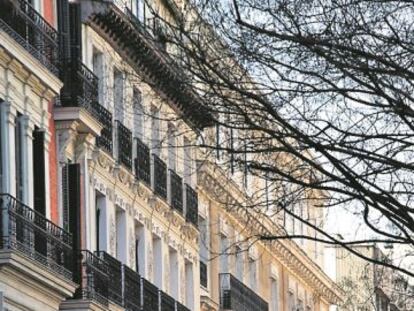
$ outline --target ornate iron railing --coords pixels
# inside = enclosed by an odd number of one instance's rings
[[[141,289],[140,282],[140,278],[139,274],[131,269],[124,265],[123,266],[123,286],[124,304],[124,308],[129,311],[140,311]]]
[[[79,277],[80,285],[75,296],[77,298],[84,299],[93,300],[105,306],[109,305],[108,304],[108,283],[109,279],[108,270],[108,264],[103,260],[89,251],[83,250],[81,253]]]
[[[57,75],[58,74],[59,52],[59,34],[32,6],[29,2],[22,0],[2,0],[0,3],[0,27],[33,56],[52,72]]]
[[[196,191],[189,185],[185,183],[186,195],[186,220],[191,223],[195,226],[198,227],[198,195]]]
[[[99,122],[101,123],[103,127],[101,131],[101,136],[97,137],[96,142],[97,146],[101,148],[107,152],[112,155],[113,149],[113,135],[112,116],[111,112],[110,112],[101,105],[98,104],[99,114],[98,113],[99,118]]]
[[[0,215],[0,248],[20,251],[22,254],[56,272],[68,279],[73,278],[71,273],[73,261],[72,237],[70,233],[59,227],[34,210],[24,204],[8,194],[0,194],[0,206],[1,210]]]
[[[64,82],[64,86],[61,93],[60,102],[62,106],[77,107],[81,107],[88,111],[95,119],[100,120],[100,113],[98,96],[99,88],[99,81],[95,74],[83,64],[80,59],[65,61],[62,72],[62,79]]]
[[[121,306],[123,305],[122,290],[122,263],[104,251],[95,252],[96,257],[97,256],[107,264],[108,270],[108,276],[109,280],[108,285],[108,299],[117,304]]]
[[[207,264],[201,261],[200,262],[200,283],[203,287],[207,288],[208,286],[208,273]]]
[[[182,179],[177,173],[170,169],[170,186],[171,202],[171,206],[182,214],[183,212],[183,188]]]
[[[153,188],[155,193],[164,199],[167,199],[167,167],[166,165],[157,155],[153,154],[154,176],[154,183]]]
[[[150,172],[151,172],[150,153],[150,149],[138,138],[136,138],[137,152],[137,157],[135,160],[135,175],[137,180],[141,180],[147,184],[150,185],[151,181],[151,177]]]
[[[219,275],[220,287],[220,305],[221,309],[227,310],[248,311],[268,311],[268,303],[265,301],[252,290],[245,285],[232,275],[228,273],[224,273]]]
[[[143,278],[141,279],[142,297],[142,309],[145,310],[159,310],[159,297],[158,288],[154,285],[145,279]]]
[[[129,169],[132,169],[132,132],[119,121],[115,121],[117,130],[116,135],[117,143],[118,161],[122,164]]]
[[[182,304],[178,302],[176,302],[176,311],[191,311],[191,310]]]
[[[175,311],[175,302],[174,298],[173,298],[164,292],[160,290],[159,292],[160,298],[160,311]]]

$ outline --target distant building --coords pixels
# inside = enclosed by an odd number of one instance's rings
[[[343,303],[338,306],[337,311],[409,311],[413,310],[414,294],[414,289],[400,273],[380,265],[376,265],[365,260],[355,255],[339,246],[327,246],[325,249],[325,268],[329,276],[336,281],[339,286],[345,291],[345,298]],[[357,252],[369,258],[383,262],[390,262],[391,259],[385,255],[383,251],[375,244],[362,244],[351,247]]]

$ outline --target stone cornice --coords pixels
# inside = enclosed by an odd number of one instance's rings
[[[210,197],[223,204],[224,209],[229,213],[234,220],[243,226],[249,223],[251,234],[270,235],[275,235],[282,232],[283,228],[271,220],[262,213],[253,210],[253,209],[244,207],[241,202],[246,202],[247,198],[243,194],[234,182],[229,180],[223,171],[216,165],[209,161],[203,160],[201,164],[198,168],[198,184],[202,191]],[[315,289],[316,294],[322,299],[335,304],[342,300],[344,295],[342,291],[321,269],[317,264],[313,262],[297,244],[292,241],[284,239],[285,240],[275,240],[268,243],[260,243],[271,253],[275,255],[279,261],[285,265],[292,273],[296,275],[311,287]]]
[[[21,73],[21,77],[25,80],[31,75],[33,75],[37,78],[31,78],[29,82],[32,82],[36,84],[41,80],[44,85],[43,86],[37,85],[41,88],[50,89],[46,92],[42,92],[49,101],[54,94],[58,94],[63,84],[60,80],[43,65],[14,40],[4,32],[0,30],[0,54],[7,54],[8,57],[13,57],[20,65],[11,65]]]

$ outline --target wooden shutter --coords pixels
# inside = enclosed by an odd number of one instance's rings
[[[38,129],[33,132],[33,167],[34,189],[34,209],[41,214],[45,216],[46,208],[45,169],[45,163],[44,140],[44,132]]]

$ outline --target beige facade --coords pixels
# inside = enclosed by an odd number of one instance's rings
[[[326,247],[327,264],[329,265],[330,275],[344,291],[346,293],[343,302],[339,305],[338,310],[384,311],[411,310],[412,306],[412,290],[406,279],[398,272],[390,269],[381,265],[377,265],[357,256],[347,250],[337,247]],[[392,258],[392,251],[387,250],[388,255],[375,244],[363,244],[352,246],[352,249],[363,256],[381,262],[391,262]]]
[[[311,258],[314,254],[307,255],[306,250],[312,247],[305,242],[302,249],[296,242],[285,240],[269,242],[256,242],[252,236],[256,234],[270,235],[284,230],[280,225],[264,215],[242,207],[236,201],[246,199],[241,197],[243,192],[237,188],[237,184],[225,172],[216,165],[202,160],[198,172],[198,180],[200,204],[200,217],[205,217],[208,229],[202,228],[201,238],[208,242],[209,259],[206,263],[208,270],[208,287],[202,287],[201,296],[201,302],[202,310],[219,310],[225,300],[224,293],[226,284],[220,281],[220,275],[229,273],[267,302],[270,310],[328,310],[330,305],[338,303],[343,293],[336,286],[323,272],[320,267]],[[237,293],[233,294],[236,301],[240,298]],[[209,238],[205,238],[206,232]]]
[[[51,1],[52,18],[50,24],[42,18],[45,14],[38,0],[34,6],[23,0],[0,0],[0,100],[1,194],[0,310],[38,310],[189,311],[230,309],[236,311],[327,311],[331,305],[339,302],[343,294],[321,269],[323,254],[318,244],[300,240],[253,241],[256,234],[271,235],[287,231],[316,234],[300,227],[292,220],[280,219],[243,206],[251,200],[248,188],[240,184],[241,172],[230,176],[223,162],[210,157],[197,147],[198,135],[208,136],[211,131],[209,119],[202,109],[202,100],[190,92],[181,89],[180,76],[166,59],[169,47],[161,44],[154,21],[143,1]],[[154,1],[153,5],[163,18],[172,21],[184,8],[183,1]],[[306,206],[308,216],[323,225],[320,212]],[[63,55],[53,56],[54,66],[50,67],[43,62],[52,51]],[[258,183],[249,175],[249,185],[254,186]],[[45,43],[54,38],[52,48]]]

